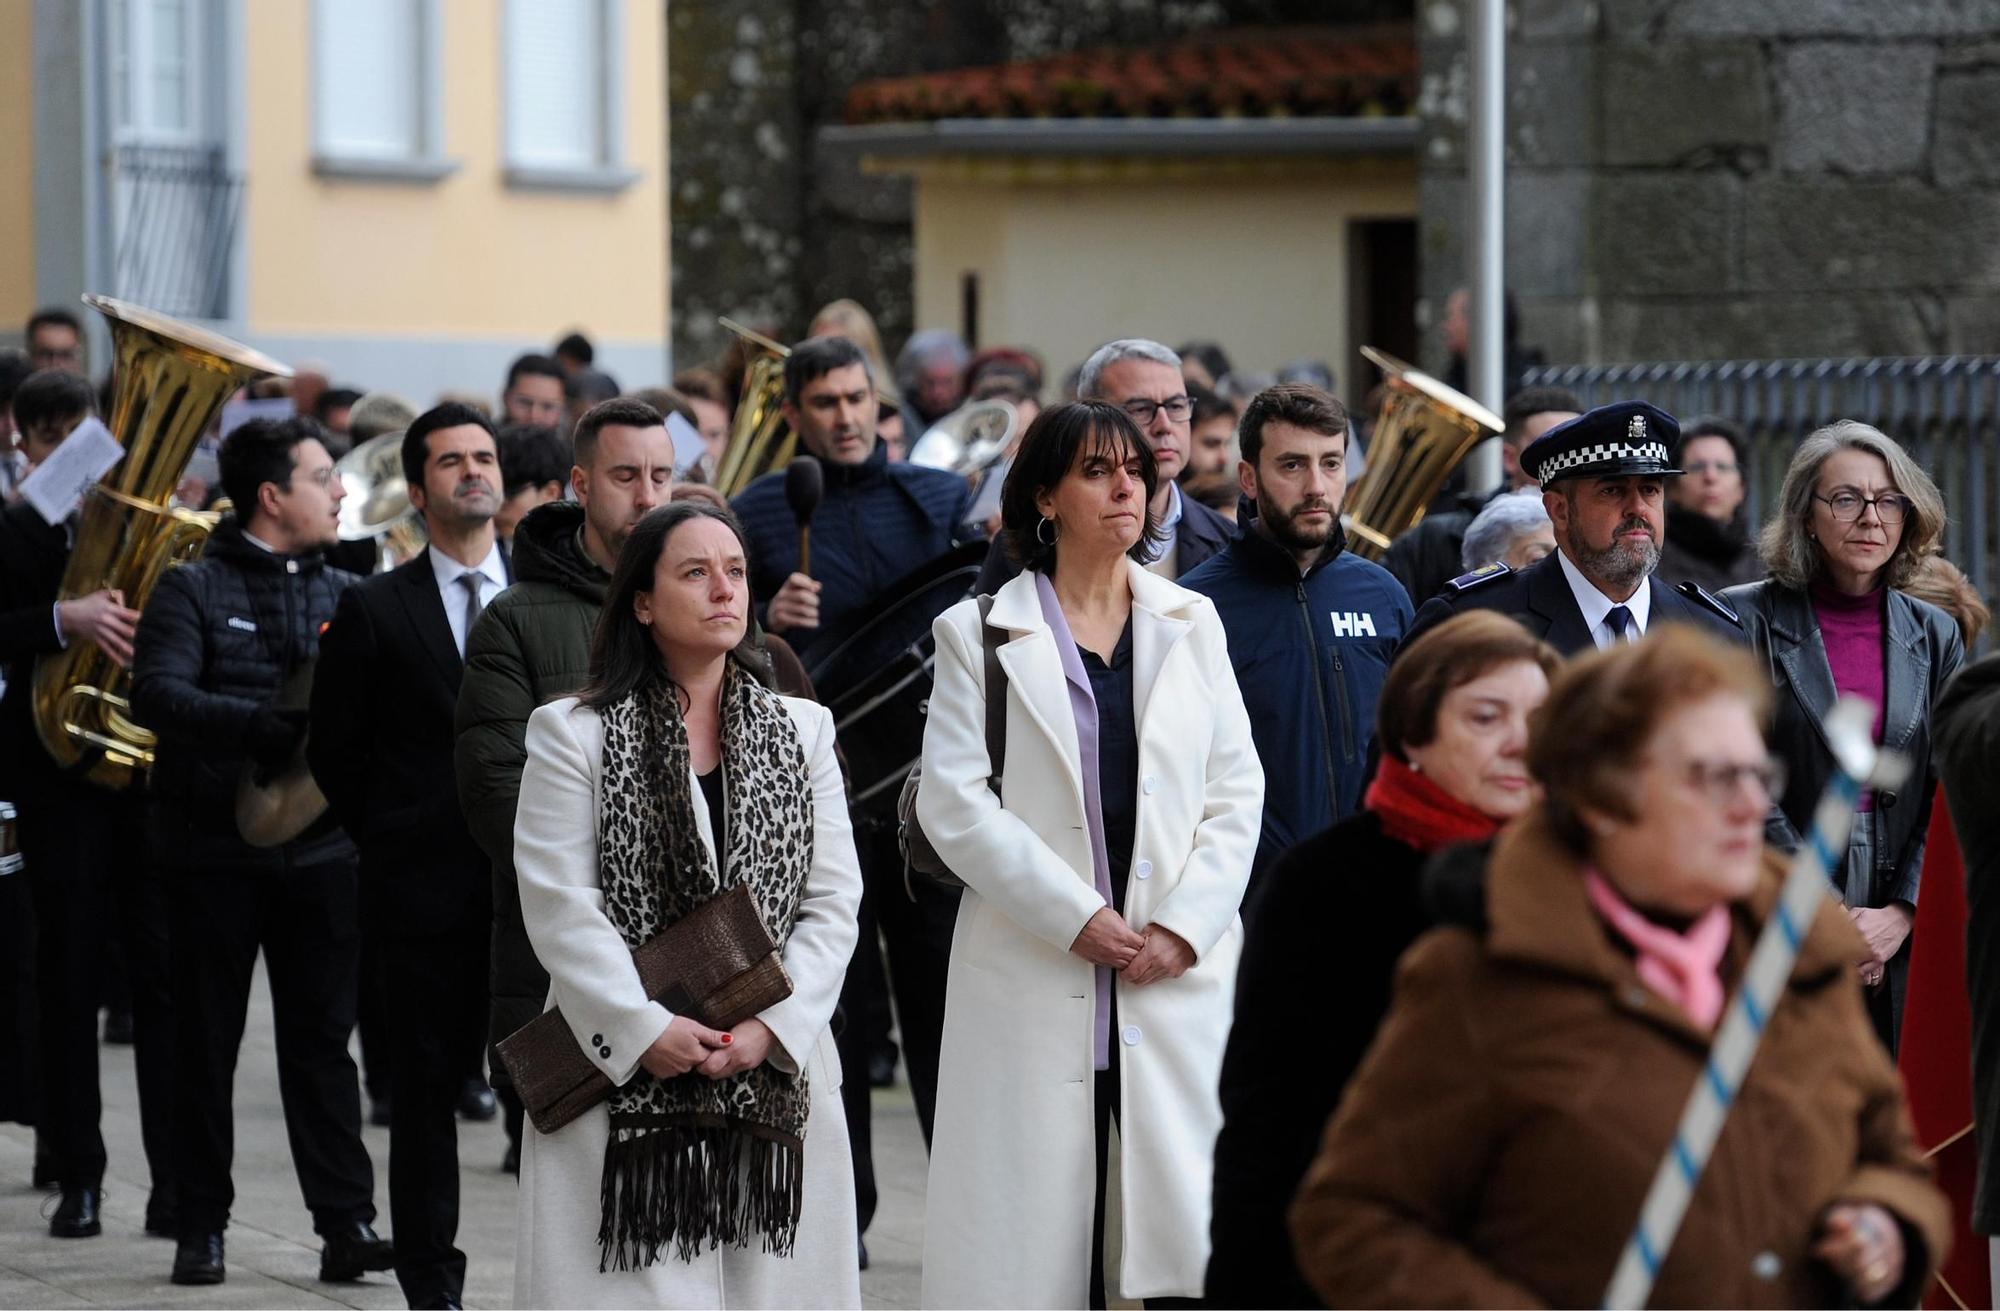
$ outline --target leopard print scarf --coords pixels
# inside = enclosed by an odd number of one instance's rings
[[[804,752],[793,721],[779,698],[732,661],[727,665],[721,701],[721,736],[727,816],[723,870],[718,871],[697,829],[687,735],[676,690],[663,679],[603,711],[604,738],[599,826],[600,870],[609,919],[634,949],[727,888],[745,883],[781,951],[791,935],[812,856],[813,807]],[[681,1261],[724,1243],[790,1255],[800,1212],[808,1091],[804,1074],[785,1075],[769,1063],[716,1082],[694,1072],[664,1081],[642,1071],[609,1100],[610,1132],[601,1186],[600,1269],[652,1266],[670,1243]]]

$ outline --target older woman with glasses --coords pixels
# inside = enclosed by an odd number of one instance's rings
[[[1711,1046],[1724,1007],[1778,898],[1786,861],[1760,839],[1777,774],[1760,731],[1772,692],[1749,652],[1671,625],[1645,639],[1585,656],[1560,673],[1532,722],[1526,763],[1546,794],[1500,835],[1492,852],[1483,914],[1432,931],[1401,962],[1389,1016],[1335,1114],[1290,1216],[1304,1274],[1329,1306],[1598,1306]],[[1651,1303],[1661,1306],[1912,1306],[1944,1253],[1950,1215],[1915,1144],[1899,1078],[1873,1035],[1851,964],[1864,947],[1848,918],[1829,901],[1805,930],[1796,964],[1674,1242],[1663,1254]]]
[[[1791,777],[1771,822],[1771,841],[1795,850],[1835,763],[1819,725],[1839,695],[1857,695],[1876,705],[1875,740],[1911,760],[1916,770],[1904,788],[1863,795],[1837,889],[1869,949],[1858,963],[1877,1031],[1893,1053],[1898,1042],[1913,923],[1934,786],[1929,727],[1931,705],[1964,659],[1957,623],[1943,611],[1902,591],[1937,547],[1945,522],[1944,504],[1930,477],[1893,439],[1861,423],[1841,422],[1815,432],[1799,447],[1785,476],[1778,509],[1760,544],[1770,578],[1724,592],[1780,691],[1771,734]]]

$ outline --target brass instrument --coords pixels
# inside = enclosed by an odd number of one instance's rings
[[[797,443],[782,414],[784,360],[791,354],[788,347],[725,316],[718,322],[762,351],[748,363],[736,409],[731,439],[716,471],[714,486],[725,498],[734,496],[756,478],[790,463]]]
[[[1012,403],[997,399],[969,402],[937,421],[911,446],[907,459],[911,464],[951,471],[977,484],[985,474],[1007,456],[1019,434],[1018,414]]]
[[[113,344],[115,389],[105,422],[126,451],[118,465],[85,496],[59,596],[66,601],[107,589],[121,590],[127,607],[141,610],[162,573],[172,564],[196,558],[204,547],[214,517],[171,507],[171,499],[205,429],[231,393],[257,377],[290,377],[290,368],[240,343],[135,305],[89,294],[83,300],[109,320]],[[77,640],[62,653],[41,657],[34,673],[33,710],[39,737],[59,766],[100,786],[123,790],[139,780],[152,763],[155,735],[130,720],[129,674],[94,644]]]
[[[336,463],[335,474],[347,492],[339,507],[338,537],[344,541],[376,540],[378,544],[377,571],[383,571],[413,557],[429,540],[420,515],[411,504],[401,462],[402,430],[378,435],[354,447]]]
[[[254,765],[246,764],[236,792],[235,817],[239,835],[253,848],[273,848],[292,840],[316,823],[328,808],[328,801],[311,774],[305,758],[305,742],[302,738],[286,767],[272,778],[259,782]],[[308,710],[316,660],[296,665],[270,704],[273,709],[303,711]]]
[[[1478,442],[1503,432],[1504,421],[1480,403],[1383,351],[1363,345],[1360,352],[1384,371],[1387,389],[1368,448],[1366,470],[1347,495],[1343,517],[1348,549],[1367,559],[1380,560],[1396,537],[1417,525],[1451,473]]]

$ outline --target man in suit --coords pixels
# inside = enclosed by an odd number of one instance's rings
[[[100,1188],[107,1157],[101,1132],[97,1021],[105,937],[121,932],[133,987],[142,1133],[155,1190],[145,1215],[147,1232],[170,1236],[175,1232],[173,1168],[168,1111],[171,1076],[171,1014],[166,981],[165,917],[153,872],[145,858],[137,796],[111,793],[61,771],[38,737],[33,710],[34,663],[78,643],[93,643],[120,664],[130,664],[138,616],[116,589],[58,601],[77,521],[48,523],[23,499],[0,511],[0,661],[5,663],[5,693],[0,702],[0,797],[17,803],[25,879],[35,906],[38,1043],[43,1089],[39,1144],[49,1150],[46,1163],[37,1154],[36,1175],[62,1188],[49,1228],[55,1237],[84,1238],[101,1233]],[[12,402],[21,448],[31,468],[47,458],[94,410],[94,388],[81,374],[44,369],[22,382]]]
[[[1157,342],[1144,339],[1120,339],[1101,346],[1087,359],[1079,375],[1078,394],[1080,399],[1107,401],[1122,407],[1144,433],[1153,450],[1159,471],[1159,485],[1148,507],[1168,542],[1146,565],[1154,572],[1174,581],[1223,549],[1236,535],[1236,527],[1212,509],[1182,494],[1177,480],[1190,451],[1193,409],[1178,354]],[[974,588],[976,593],[992,594],[1021,570],[1008,555],[1002,539],[995,538]]]
[[[391,1245],[374,1233],[374,1171],[361,1138],[358,1078],[347,1046],[355,1024],[359,938],[355,847],[327,815],[276,846],[254,846],[239,832],[235,800],[246,768],[261,780],[290,767],[306,727],[302,707],[280,703],[287,680],[314,660],[323,627],[355,576],[326,565],[321,551],[335,540],[342,490],[316,420],[296,416],[281,423],[255,419],[232,432],[219,454],[222,483],[237,510],[216,527],[199,562],[167,571],[148,604],[137,634],[132,697],[135,717],[158,735],[148,831],[171,888],[176,1043],[172,1124],[182,1191],[173,1283],[210,1286],[225,1280],[223,1236],[234,1200],[232,1090],[257,957],[264,956],[272,999],[280,1093],[300,1189],[324,1243],[320,1278],[334,1283],[391,1267]]]
[[[1539,484],[1554,527],[1558,550],[1519,573],[1496,563],[1450,581],[1442,592],[1422,605],[1401,649],[1434,626],[1466,609],[1495,609],[1509,614],[1565,655],[1639,638],[1657,622],[1686,622],[1739,642],[1745,640],[1733,611],[1693,583],[1672,589],[1652,578],[1664,539],[1665,480],[1682,472],[1672,465],[1680,430],[1673,417],[1646,402],[1630,401],[1600,406],[1550,430],[1521,450],[1520,467]]]
[[[322,641],[312,700],[308,758],[315,778],[360,849],[363,907],[372,927],[383,934],[391,1024],[390,1205],[396,1240],[396,1273],[411,1306],[457,1306],[463,1293],[465,1257],[455,1246],[459,1192],[455,1116],[465,1074],[484,1048],[491,896],[489,864],[468,831],[458,803],[453,770],[454,722],[466,640],[479,613],[511,580],[492,522],[502,497],[495,431],[483,414],[463,404],[444,403],[417,417],[403,437],[401,455],[411,500],[430,534],[427,548],[397,570],[365,580],[346,592]]]

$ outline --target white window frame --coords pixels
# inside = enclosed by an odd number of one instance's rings
[[[151,0],[124,0],[123,5],[111,3],[104,10],[107,24],[107,77],[114,144],[191,146],[210,144],[209,107],[206,94],[208,43],[210,28],[209,0],[185,0],[188,30],[184,63],[186,128],[165,130],[149,122],[151,103],[150,72],[153,29]],[[122,80],[113,54],[121,38],[125,46],[125,68]],[[121,96],[132,123],[117,122],[117,107]],[[119,24],[121,7],[127,21]]]
[[[601,76],[595,79],[599,94],[596,110],[600,127],[600,157],[588,165],[566,166],[517,160],[514,124],[516,99],[511,84],[508,43],[512,29],[511,10],[536,0],[503,0],[499,33],[501,136],[504,182],[511,188],[526,190],[615,193],[625,190],[643,177],[641,172],[624,165],[626,25],[624,0],[591,0],[598,6],[601,41],[597,56]]]
[[[459,168],[459,162],[442,154],[442,0],[415,0],[418,23],[417,139],[415,152],[402,156],[356,152],[329,139],[321,84],[330,71],[325,64],[324,24],[330,8],[342,0],[311,0],[310,64],[313,171],[322,178],[431,183],[447,178]]]

